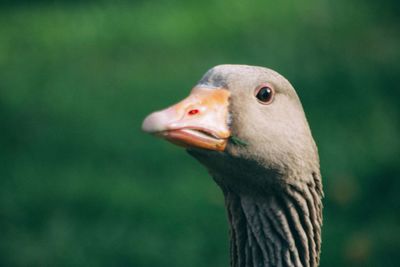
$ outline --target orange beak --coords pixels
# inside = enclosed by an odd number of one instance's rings
[[[195,87],[189,96],[180,102],[166,109],[151,114],[146,117],[143,123],[142,128],[145,132],[152,133],[180,146],[220,151],[225,149],[230,133],[228,125],[229,116],[228,107],[228,99],[230,94],[228,90],[221,88],[217,88]]]

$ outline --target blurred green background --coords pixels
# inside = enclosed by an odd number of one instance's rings
[[[325,188],[322,266],[398,266],[400,246],[400,88],[400,14],[398,1],[325,0],[321,1],[131,1],[10,1],[0,3],[0,266],[216,266],[228,266],[228,232],[222,194],[202,166],[180,149],[166,142],[143,134],[140,130],[141,121],[147,113],[167,106],[183,98],[206,70],[217,64],[234,63],[268,66],[280,72],[292,82],[301,98],[319,147]]]

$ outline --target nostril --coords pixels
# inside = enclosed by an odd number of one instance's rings
[[[198,113],[200,111],[197,109],[193,109],[189,111],[188,114],[189,115],[194,115]]]

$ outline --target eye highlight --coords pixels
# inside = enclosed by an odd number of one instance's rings
[[[256,89],[255,94],[256,97],[260,103],[265,104],[270,104],[273,100],[273,99],[275,92],[271,86],[264,84],[263,84]]]

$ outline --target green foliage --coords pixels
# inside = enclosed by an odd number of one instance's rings
[[[104,1],[39,1],[36,5],[30,1],[8,1],[0,6],[0,216],[0,266],[228,266],[228,232],[222,195],[203,168],[179,148],[140,132],[141,121],[147,113],[173,103],[184,97],[207,69],[222,62],[268,66],[285,75],[293,84],[301,98],[319,147],[325,192],[322,266],[396,266],[400,243],[399,202],[400,174],[399,101],[400,45],[398,8],[395,1],[378,2],[372,1],[229,1],[147,1],[108,3]]]

